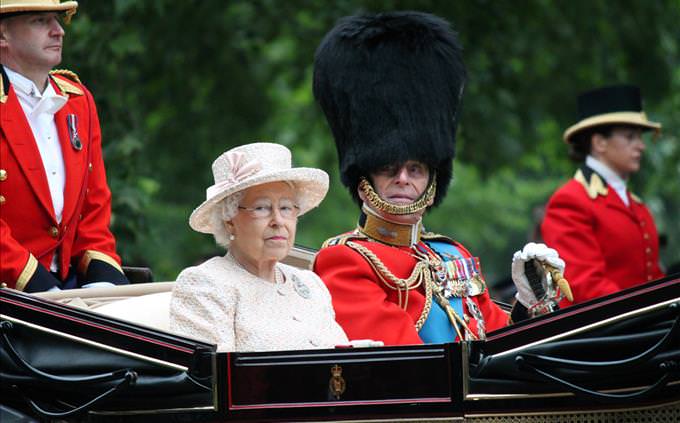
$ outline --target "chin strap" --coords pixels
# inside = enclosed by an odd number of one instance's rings
[[[375,209],[394,215],[405,215],[412,214],[428,207],[436,193],[436,174],[433,174],[430,182],[425,192],[413,203],[404,205],[391,203],[384,200],[377,194],[370,183],[365,177],[361,177],[358,188],[363,192],[366,197],[366,201]]]
[[[358,231],[372,239],[391,245],[410,247],[419,242],[422,231],[422,221],[420,220],[414,224],[407,224],[392,222],[376,214],[369,206],[364,203],[362,207],[362,213],[359,219]]]

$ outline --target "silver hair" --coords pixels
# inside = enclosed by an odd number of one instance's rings
[[[211,225],[213,229],[213,233],[216,243],[227,249],[230,243],[229,234],[226,229],[224,222],[232,219],[238,212],[239,203],[245,194],[245,191],[239,191],[228,196],[214,206],[211,215]]]

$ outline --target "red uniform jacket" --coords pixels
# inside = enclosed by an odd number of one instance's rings
[[[0,281],[3,285],[30,292],[46,290],[60,283],[48,270],[54,254],[58,252],[59,278],[65,280],[71,265],[78,267],[80,284],[90,281],[128,282],[122,273],[119,257],[115,254],[115,240],[109,229],[111,196],[107,183],[102,155],[100,126],[94,101],[88,90],[71,73],[68,77],[54,74],[49,78],[57,92],[68,97],[68,102],[54,116],[62,150],[66,174],[62,220],[58,223],[55,216],[45,171],[37,145],[15,92],[3,70],[0,78]],[[81,144],[75,142],[75,132],[67,127],[67,119],[77,123],[77,134]]]
[[[542,235],[547,245],[557,250],[566,263],[565,276],[570,283],[575,303],[581,302],[659,278],[663,276],[658,264],[658,235],[652,215],[637,197],[630,195],[629,208],[624,204],[613,188],[607,186],[601,176],[591,169],[584,166],[576,172],[575,177],[555,192],[549,201],[542,226]],[[561,305],[566,306],[570,304],[564,300]]]
[[[423,287],[409,291],[406,311],[399,306],[397,291],[389,288],[382,282],[367,260],[356,251],[345,245],[333,245],[321,249],[315,259],[314,270],[326,284],[330,292],[338,323],[343,327],[349,339],[366,339],[381,340],[387,345],[423,344],[415,326],[424,311],[425,299]],[[417,263],[408,247],[396,247],[372,241],[353,241],[371,250],[397,278],[408,278]],[[492,302],[487,291],[483,294],[473,297],[485,319],[487,332],[503,327],[508,323],[508,315]],[[462,245],[454,243],[466,258],[472,256]],[[477,334],[477,325],[475,319],[470,319],[469,328]],[[465,315],[470,315],[465,304]]]

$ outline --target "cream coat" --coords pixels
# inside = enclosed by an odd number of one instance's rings
[[[285,276],[285,282],[278,284],[258,278],[241,268],[231,257],[213,257],[198,266],[187,268],[180,273],[172,293],[170,308],[170,328],[173,332],[217,344],[220,351],[262,351],[325,348],[349,344],[346,335],[336,322],[329,292],[319,277],[312,272],[279,263],[277,267]]]

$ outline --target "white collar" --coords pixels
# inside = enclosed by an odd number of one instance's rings
[[[602,176],[605,180],[617,193],[623,202],[628,206],[628,199],[626,193],[626,180],[622,178],[619,174],[614,171],[608,166],[602,162],[590,155],[587,155],[585,164]]]
[[[27,116],[35,117],[42,114],[46,114],[52,116],[64,106],[68,100],[68,97],[57,93],[48,79],[47,88],[41,94],[34,82],[22,75],[6,67],[4,67],[10,81],[14,87]]]
[[[19,91],[24,94],[37,98],[41,98],[43,95],[33,81],[29,79],[23,75],[5,66],[3,66],[10,82],[14,86],[15,90]],[[48,80],[47,88],[44,94],[48,94],[48,90],[52,87]]]

